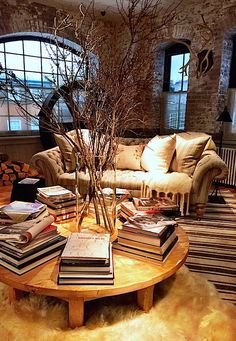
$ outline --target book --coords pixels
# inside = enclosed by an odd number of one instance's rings
[[[35,260],[21,268],[16,267],[5,260],[1,259],[0,260],[0,265],[13,272],[19,275],[22,275],[27,272],[35,268],[60,255],[62,250],[62,246],[59,246],[58,248],[48,254],[46,254],[42,257],[41,255],[39,258],[40,259]]]
[[[55,216],[55,222],[59,222],[61,221],[68,220],[72,219],[76,217],[76,212],[72,212],[68,213],[62,214]]]
[[[127,229],[121,228],[118,232],[118,236],[122,237],[123,238],[145,243],[151,245],[158,246],[162,246],[169,237],[175,230],[175,226],[172,226],[165,229],[164,229],[161,235],[157,235],[152,233],[151,234],[145,233],[145,231],[138,232],[128,228]]]
[[[31,241],[28,245],[27,247],[23,248],[16,247],[10,243],[4,242],[5,241],[0,241],[0,250],[6,254],[8,254],[16,257],[19,259],[23,258],[35,252],[45,249],[53,243],[57,242],[58,238],[59,240],[61,235],[57,234],[55,235],[51,235],[46,238],[40,242],[34,243],[35,240]]]
[[[177,244],[178,239],[177,235],[176,237],[168,247],[162,255],[151,252],[146,251],[137,249],[129,246],[122,245],[117,242],[113,243],[113,249],[115,253],[119,254],[139,260],[150,262],[156,264],[160,264],[164,262],[166,260],[176,244]]]
[[[118,242],[119,244],[132,247],[142,250],[158,254],[163,254],[172,242],[176,237],[176,234],[174,230],[171,234],[165,241],[161,246],[154,245],[145,243],[144,241],[136,241],[118,236]]]
[[[156,210],[160,212],[167,211],[178,211],[179,209],[179,207],[174,201],[167,197],[158,197],[156,198],[133,198],[134,205],[136,209],[136,210],[141,211],[152,210]]]
[[[57,186],[54,186],[38,188],[38,192],[40,193],[40,196],[45,198],[48,199],[50,198],[50,201],[55,202],[57,202],[61,200],[70,199],[75,199],[76,197],[76,195],[71,191],[59,185],[55,185]]]
[[[24,267],[26,263],[27,265],[32,260],[34,261],[38,259],[38,258],[47,254],[60,246],[64,246],[66,242],[66,238],[62,236],[58,236],[58,238],[53,240],[47,247],[41,248],[39,249],[41,250],[32,249],[34,250],[30,254],[26,254],[20,257],[13,253],[10,255],[6,252],[4,252],[4,249],[1,249],[0,254],[0,259],[1,259],[8,262],[13,265],[19,268]]]
[[[49,201],[51,200],[43,197],[38,193],[36,194],[37,200],[37,202],[40,202],[45,204],[49,207],[56,209],[57,209],[73,205],[76,205],[76,199],[74,198],[70,199],[60,200],[58,202],[54,201],[55,202]],[[82,198],[79,198],[79,203],[82,203]]]
[[[59,208],[53,209],[49,207],[47,209],[49,213],[57,216],[62,215],[64,215],[70,213],[75,213],[76,211],[76,205],[70,205],[70,206]]]
[[[82,264],[72,261],[70,263],[66,263],[62,260],[60,261],[59,272],[64,272],[68,274],[68,276],[72,273],[76,272],[91,273],[91,272],[96,273],[108,273],[112,271],[111,267],[112,267],[113,262],[112,245],[110,242],[109,254],[109,258],[107,262],[108,263],[104,265],[99,263],[98,264],[94,264],[94,262],[87,262],[87,264]]]
[[[18,184],[35,184],[40,181],[40,179],[34,178],[27,178],[29,177],[25,178],[18,182]]]
[[[170,226],[175,226],[177,225],[176,221],[167,217],[162,214],[157,212],[153,213],[143,213],[143,212],[128,218],[129,223],[143,230],[149,231],[155,228],[157,232],[158,230],[157,228],[161,227]]]
[[[38,218],[21,222],[22,223],[17,223],[5,226],[6,225],[0,225],[0,240],[4,240],[9,242],[22,243],[26,244],[27,243],[35,237],[47,227],[51,225],[54,221],[55,220],[53,216],[47,213],[46,215],[39,219]]]
[[[99,234],[85,233],[79,232],[81,233],[72,233],[68,238],[65,248],[62,253],[61,258],[63,260],[67,259],[68,260],[78,259],[83,260],[89,260],[105,262],[109,257],[109,244],[110,234]]]
[[[28,219],[33,219],[37,217],[39,215],[45,210],[46,210],[46,205],[42,203],[35,203],[19,201],[13,201],[13,202],[0,208],[0,223],[3,222],[10,222],[8,223],[15,222],[20,222],[24,221]]]

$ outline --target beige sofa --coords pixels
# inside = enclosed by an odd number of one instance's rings
[[[105,171],[102,181],[102,187],[116,187],[128,189],[134,196],[149,195],[151,191],[167,194],[175,198],[181,197],[182,213],[184,213],[183,206],[189,203],[195,207],[197,215],[202,216],[208,199],[208,195],[213,179],[224,179],[228,173],[227,167],[223,161],[216,153],[216,147],[210,136],[203,133],[187,132],[166,136],[157,136],[152,139],[122,139],[118,149],[117,164],[116,172],[109,170]],[[75,171],[72,169],[66,171],[65,156],[70,162],[70,155],[64,155],[64,159],[59,147],[55,147],[45,151],[39,152],[32,157],[31,163],[45,179],[47,186],[59,184],[73,191],[75,190]],[[78,176],[78,187],[79,191],[82,195],[86,193],[88,186],[88,174],[79,171]],[[188,213],[188,207],[185,207],[185,213]]]

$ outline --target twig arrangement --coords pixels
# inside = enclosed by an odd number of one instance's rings
[[[55,92],[64,98],[70,111],[73,127],[76,131],[76,140],[70,137],[59,118],[59,115],[44,104],[44,92],[33,93],[28,85],[12,72],[2,68],[0,72],[6,74],[6,83],[1,82],[0,87],[1,92],[8,91],[20,110],[21,114],[35,120],[44,117],[43,124],[48,131],[64,136],[73,147],[79,161],[79,171],[88,171],[90,182],[88,197],[84,209],[93,201],[98,224],[101,218],[98,212],[102,212],[105,228],[112,233],[114,229],[114,221],[109,216],[104,197],[102,194],[101,181],[104,171],[110,168],[115,169],[115,158],[117,146],[117,137],[122,135],[125,129],[132,126],[135,121],[145,125],[143,104],[148,93],[153,86],[155,81],[154,66],[150,61],[154,61],[154,54],[159,35],[166,31],[175,17],[178,7],[183,0],[164,9],[160,1],[148,0],[117,0],[117,9],[116,22],[103,21],[97,16],[93,2],[88,6],[80,5],[78,12],[74,15],[58,12],[52,31],[52,43],[57,47],[50,50],[51,64],[55,63],[57,54],[62,62],[58,68],[62,86],[58,87],[56,80],[56,75],[50,80]],[[72,50],[68,47],[62,47],[61,40],[57,37],[73,37],[80,48],[76,50],[72,68],[68,66],[68,54]],[[37,116],[27,108],[26,103],[31,103],[41,115]],[[85,127],[89,130],[89,140],[85,140],[81,130]],[[20,84],[21,91],[17,90]]]

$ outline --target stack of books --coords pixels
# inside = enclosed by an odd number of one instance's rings
[[[159,197],[161,198],[133,198],[133,200],[132,201],[128,201],[122,202],[120,206],[120,210],[119,219],[123,222],[128,220],[128,218],[140,213],[161,213],[165,215],[166,216],[174,218],[179,216],[180,215],[180,211],[179,207],[175,202],[168,198],[163,198]]]
[[[46,204],[48,211],[56,217],[56,222],[72,219],[76,216],[76,195],[69,190],[61,186],[57,185],[48,187],[38,188],[37,201]],[[78,198],[79,202],[81,202],[81,198]]]
[[[59,256],[65,244],[67,239],[58,233],[56,226],[52,225],[54,218],[47,213],[44,217],[29,220],[19,223],[8,224],[7,226],[0,225],[0,265],[17,274],[22,275],[27,272],[55,257]]]
[[[154,263],[161,263],[165,261],[173,249],[177,242],[178,238],[176,234],[175,227],[177,226],[176,221],[169,218],[159,213],[147,213],[145,214],[138,214],[128,218],[128,221],[123,224],[118,231],[118,241],[113,244],[114,252],[137,259],[147,261]]]
[[[98,285],[105,284],[114,284],[114,275],[112,251],[112,247],[109,238],[110,238],[109,234],[98,234],[86,233],[80,232],[82,233],[72,233],[69,237],[61,256],[58,278],[58,284],[63,284],[67,285],[94,284]]]

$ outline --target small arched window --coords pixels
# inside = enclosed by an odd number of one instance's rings
[[[189,51],[184,44],[175,44],[165,50],[164,78],[163,89],[163,114],[164,118],[163,121],[165,130],[184,130],[185,126],[185,118],[186,104],[188,84],[188,75],[182,72],[182,68],[188,63],[190,56]]]
[[[20,33],[0,37],[0,62],[3,68],[11,70],[25,84],[30,88],[33,93],[42,97],[42,102],[55,87],[59,88],[64,83],[63,74],[67,73],[76,74],[76,79],[81,80],[88,75],[88,64],[86,60],[83,61],[83,67],[78,71],[77,67],[79,58],[81,66],[80,52],[82,47],[66,39],[53,37],[48,34],[30,33]],[[20,115],[17,107],[12,100],[10,93],[6,93],[3,98],[0,94],[0,135],[31,135],[38,134],[38,126],[36,121],[29,119],[27,120]],[[67,120],[68,112],[62,109],[65,105],[63,101],[58,101],[54,109],[63,116],[62,121]],[[38,112],[29,99],[24,105],[33,113],[37,116]],[[4,72],[0,76],[0,81],[4,81]],[[17,84],[18,90],[20,90],[20,84]]]

